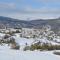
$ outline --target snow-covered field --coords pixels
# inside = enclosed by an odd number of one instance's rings
[[[13,50],[8,47],[8,45],[3,45],[5,46],[0,46],[0,60],[60,60],[60,56],[58,56],[51,53],[54,51],[49,51],[51,52],[47,51],[42,52],[40,51],[23,51],[17,50]]]
[[[17,33],[16,36],[12,36],[14,37],[16,42],[21,45],[25,45],[27,43],[29,45],[36,43],[40,41],[42,44],[45,43],[49,43],[50,44],[51,43],[53,45],[60,45],[60,43],[58,43],[54,41],[50,40],[52,41],[47,40],[47,38],[45,37],[41,39],[39,38],[34,38],[36,39],[31,38],[27,39],[28,38],[21,38]],[[59,40],[59,42],[60,42],[60,41]]]
[[[29,51],[24,51],[20,49],[21,50],[16,50],[9,48],[11,47],[6,44],[1,45],[3,46],[0,45],[0,60],[60,60],[60,56],[59,55],[55,55],[54,56],[53,51],[41,51],[35,50],[36,51],[31,51],[27,50]],[[30,38],[32,39],[23,38],[19,37],[19,35],[15,36],[12,36],[15,38],[17,43],[19,43],[19,44],[22,49],[24,45],[25,47],[25,43],[28,43],[26,44],[31,45],[34,41],[34,39]],[[42,42],[47,41],[46,39],[42,40],[44,39],[41,39]],[[0,34],[1,35],[3,36],[5,34]],[[54,43],[52,42],[52,44],[56,44]],[[48,40],[48,42],[49,42],[49,41]]]

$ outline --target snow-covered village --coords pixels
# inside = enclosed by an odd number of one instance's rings
[[[51,30],[51,26],[50,25],[46,25],[41,28],[41,29],[27,28],[14,29],[12,28],[0,29],[0,60],[21,60],[19,59],[24,60],[41,60],[39,59],[44,60],[51,60],[49,59],[58,60],[56,59],[60,60],[60,55],[59,57],[60,53],[60,36],[55,33],[53,33],[55,32]]]

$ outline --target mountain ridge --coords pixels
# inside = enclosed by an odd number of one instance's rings
[[[42,26],[49,25],[51,26],[52,30],[53,30],[56,31],[54,30],[59,31],[60,29],[60,18],[52,19],[39,19],[28,21],[16,19],[2,16],[0,16],[0,29],[3,28],[7,27],[8,28],[42,28]]]

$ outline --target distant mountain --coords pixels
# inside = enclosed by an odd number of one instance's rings
[[[4,27],[11,28],[18,28],[25,27],[23,28],[27,27],[25,28],[32,27],[32,24],[30,22],[22,20],[15,19],[7,17],[0,16],[0,28],[6,28]]]
[[[56,31],[54,32],[60,31],[60,18],[52,19],[39,19],[28,21],[15,19],[7,17],[0,16],[0,28],[6,28],[4,27],[11,28],[22,28],[20,27],[27,28],[42,28],[43,25],[50,25],[52,29],[52,30]]]
[[[43,26],[44,25],[50,25],[52,29],[52,30],[56,31],[55,30],[57,31],[60,30],[60,18],[56,18],[58,19],[48,19],[42,20],[44,19],[30,21],[31,23],[32,24],[36,27],[34,28],[39,28]]]

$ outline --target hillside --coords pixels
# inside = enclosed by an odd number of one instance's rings
[[[42,28],[42,26],[46,25],[50,25],[52,29],[52,30],[56,32],[60,30],[60,18],[52,19],[40,19],[28,21],[15,19],[7,17],[0,16],[0,28],[6,28],[4,27],[11,28]]]

